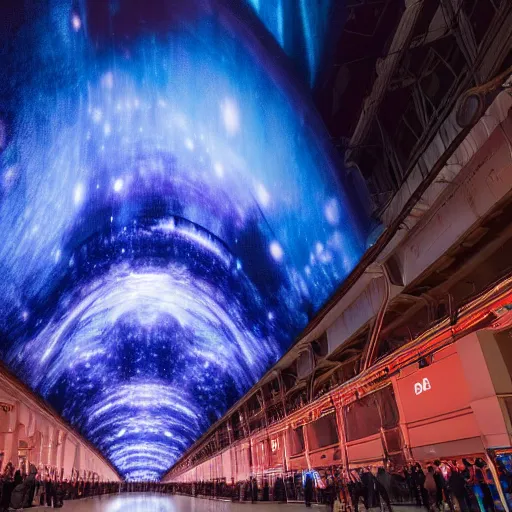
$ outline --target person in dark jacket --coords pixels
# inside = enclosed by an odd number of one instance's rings
[[[264,483],[263,491],[263,495],[262,500],[265,501],[269,501],[270,493],[269,483],[268,480],[265,480]]]
[[[422,503],[421,488],[420,484],[421,476],[418,470],[418,466],[415,464],[410,467],[410,483],[416,504],[416,506],[420,507]]]
[[[418,501],[416,495],[415,486],[414,482],[408,467],[406,465],[403,469],[403,473],[405,481],[411,497],[416,499],[416,504]]]
[[[53,483],[49,476],[48,476],[45,483],[45,497],[46,505],[50,507],[52,505],[54,490]]]
[[[37,469],[32,465],[30,465],[30,471],[24,482],[19,471],[16,472],[15,479],[15,486],[12,492],[10,506],[15,509],[28,508],[32,505],[35,487],[35,477],[37,473]]]
[[[258,501],[258,486],[256,478],[251,478],[251,501],[254,503]]]
[[[367,509],[367,492],[359,473],[355,470],[348,471],[348,489],[352,503],[353,508],[354,512],[358,512],[359,508],[359,503],[362,496],[364,501],[365,509]]]
[[[334,504],[336,497],[336,491],[334,483],[332,476],[328,476],[330,477],[327,477],[327,483],[326,488],[324,492],[324,501],[327,506],[328,510],[332,511],[334,506]]]
[[[306,507],[311,507],[311,503],[313,498],[313,480],[309,472],[306,476],[304,487],[304,495],[305,503]]]
[[[232,495],[231,497],[232,501],[239,501],[240,499],[240,484],[238,483],[235,484],[234,479],[232,479]]]
[[[23,478],[22,478],[20,470],[16,470],[14,477],[14,487],[18,486],[19,485],[23,482]]]
[[[459,505],[460,512],[470,512],[471,508],[471,501],[466,489],[466,483],[462,473],[463,469],[458,467],[454,460],[450,466],[450,476],[448,482],[450,488],[452,492],[455,496]]]
[[[439,509],[442,510],[443,503],[444,501],[448,505],[451,512],[455,511],[451,497],[451,493],[446,480],[441,470],[441,461],[437,460],[433,462],[436,468],[434,474],[434,479],[436,483],[437,489],[437,497],[436,501]]]
[[[378,469],[376,477],[372,475],[378,495],[382,501],[386,504],[387,509],[391,512],[393,509],[391,505],[390,496],[390,476],[382,467]]]
[[[1,497],[0,502],[0,510],[7,511],[10,505],[11,496],[14,488],[14,484],[13,479],[14,469],[13,464],[9,462],[6,466],[4,471]]]
[[[362,483],[365,490],[364,500],[365,508],[367,509],[378,506],[378,495],[375,484],[375,480],[369,468],[364,468],[360,473],[360,478]]]
[[[28,499],[28,505],[24,505],[25,508],[29,506],[32,506],[33,503],[36,490],[37,482],[38,484],[36,477],[38,472],[36,467],[32,464],[30,464],[29,469],[29,474],[27,478],[30,482],[30,487]]]
[[[495,506],[494,501],[490,487],[491,479],[492,477],[487,476],[488,468],[484,460],[479,458],[475,460],[473,476],[473,480],[475,484],[479,485],[482,493],[482,504],[486,512],[495,512]]]
[[[275,501],[282,502],[286,502],[287,500],[285,484],[284,480],[280,477],[278,477],[275,482],[274,487],[273,500]]]
[[[63,486],[61,482],[55,482],[54,491],[54,508],[61,508],[63,505],[64,494],[64,490]]]

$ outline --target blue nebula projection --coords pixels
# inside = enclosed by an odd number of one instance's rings
[[[0,64],[5,78],[0,83],[0,277],[3,284],[0,299],[1,350],[4,361],[102,451],[127,479],[156,479],[278,359],[362,257],[371,226],[331,152],[329,140],[309,102],[279,66],[283,58],[261,42],[259,26],[245,27],[243,16],[223,0],[77,2],[70,0],[35,0],[31,2],[12,2],[10,17],[0,16]]]
[[[330,18],[334,9],[334,0],[246,0],[259,18],[278,43],[289,56],[296,60],[312,86],[316,77],[327,38]]]

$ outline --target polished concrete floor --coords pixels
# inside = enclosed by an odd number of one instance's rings
[[[183,496],[172,496],[149,493],[125,493],[116,495],[104,496],[74,501],[65,501],[62,510],[64,512],[179,512],[249,512],[250,504],[239,503],[235,504],[227,501],[213,500]],[[282,510],[284,505],[274,504],[258,504],[256,510],[275,512]],[[307,509],[303,504],[291,504],[284,507],[291,512]],[[42,507],[38,507],[30,510],[49,510]]]
[[[148,493],[130,493],[92,498],[81,500],[64,502],[63,512],[182,512],[248,512],[252,509],[256,511],[275,512],[281,511],[294,512],[312,510],[325,511],[325,507],[314,507],[308,510],[303,503],[281,505],[269,503],[260,503],[253,505],[245,503],[235,503],[182,496],[171,496]],[[418,512],[417,508],[401,507],[396,507],[397,512]],[[38,507],[30,510],[49,510],[42,507]]]

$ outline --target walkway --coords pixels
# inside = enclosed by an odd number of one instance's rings
[[[244,503],[235,503],[182,496],[172,496],[149,493],[130,493],[128,494],[108,495],[76,501],[65,501],[62,510],[66,512],[251,512],[288,512],[325,511],[326,507],[320,506],[308,509],[302,504],[287,504],[259,503],[255,505]],[[397,507],[396,512],[418,512],[419,509],[407,507]],[[38,511],[51,510],[44,507],[38,507],[30,510]]]

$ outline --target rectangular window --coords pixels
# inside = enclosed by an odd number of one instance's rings
[[[399,422],[399,416],[393,389],[391,385],[368,395],[344,407],[344,414],[347,437],[347,441],[355,441],[379,433],[380,429],[390,429],[397,426]]]
[[[335,444],[339,442],[339,439],[337,429],[335,413],[330,413],[320,418],[308,425],[309,450],[313,450]]]
[[[383,429],[391,429],[397,427],[399,423],[399,414],[394,393],[393,387],[389,385],[381,389],[374,393],[376,401],[378,405],[381,417],[381,424]]]
[[[304,434],[304,426],[300,426],[295,429],[289,430],[290,436],[290,448],[292,456],[297,455],[303,453],[305,449]]]

